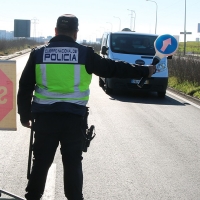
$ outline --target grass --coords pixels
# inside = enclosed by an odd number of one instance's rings
[[[200,86],[197,84],[196,83],[192,83],[188,81],[179,82],[177,77],[169,77],[168,84],[168,86],[183,93],[200,99]]]
[[[189,55],[191,56],[183,56],[181,52],[179,52],[170,60],[168,60],[169,77],[168,86],[173,88],[188,95],[198,98],[200,98],[200,57]],[[197,42],[190,42],[191,48],[195,49],[195,44],[197,44]],[[195,52],[196,55],[199,52]]]
[[[187,42],[186,43],[186,52],[194,54],[200,54],[200,42],[198,41],[189,41]],[[184,50],[184,42],[179,42],[179,45],[178,52],[183,52]]]

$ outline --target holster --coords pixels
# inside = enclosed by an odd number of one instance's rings
[[[86,107],[86,109],[87,109],[83,120],[83,124],[82,128],[83,132],[83,141],[82,150],[83,152],[87,152],[87,149],[90,145],[91,140],[95,137],[96,133],[95,135],[95,126],[93,125],[90,126],[90,128],[88,128],[88,121],[89,111],[89,107]]]

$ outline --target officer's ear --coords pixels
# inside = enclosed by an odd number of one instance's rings
[[[75,31],[73,34],[74,39],[76,42],[77,38],[77,32],[79,31]]]
[[[56,27],[55,28],[55,36],[59,35],[58,34],[58,31]]]

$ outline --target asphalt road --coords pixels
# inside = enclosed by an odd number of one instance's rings
[[[165,99],[160,99],[153,93],[146,95],[135,93],[117,93],[111,96],[107,95],[98,85],[98,76],[93,76],[91,87],[91,95],[89,103],[90,110],[89,125],[95,125],[96,131],[96,136],[92,142],[87,153],[83,153],[83,160],[84,182],[83,191],[86,200],[200,200],[200,128],[199,124],[200,112],[200,107],[192,102],[178,96],[168,91]],[[30,131],[20,125],[18,115],[17,118],[17,131],[0,131],[0,187],[23,197],[27,181],[26,176]],[[50,170],[43,200],[61,200],[65,199],[63,190],[62,169],[60,151],[58,148],[54,162]],[[16,57],[18,78],[27,60],[27,56]],[[2,195],[2,199],[13,199],[5,195]]]

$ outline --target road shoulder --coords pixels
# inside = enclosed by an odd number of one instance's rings
[[[179,96],[181,96],[181,97],[186,99],[198,105],[200,105],[200,99],[193,97],[182,92],[176,90],[170,87],[168,87],[167,90]]]

